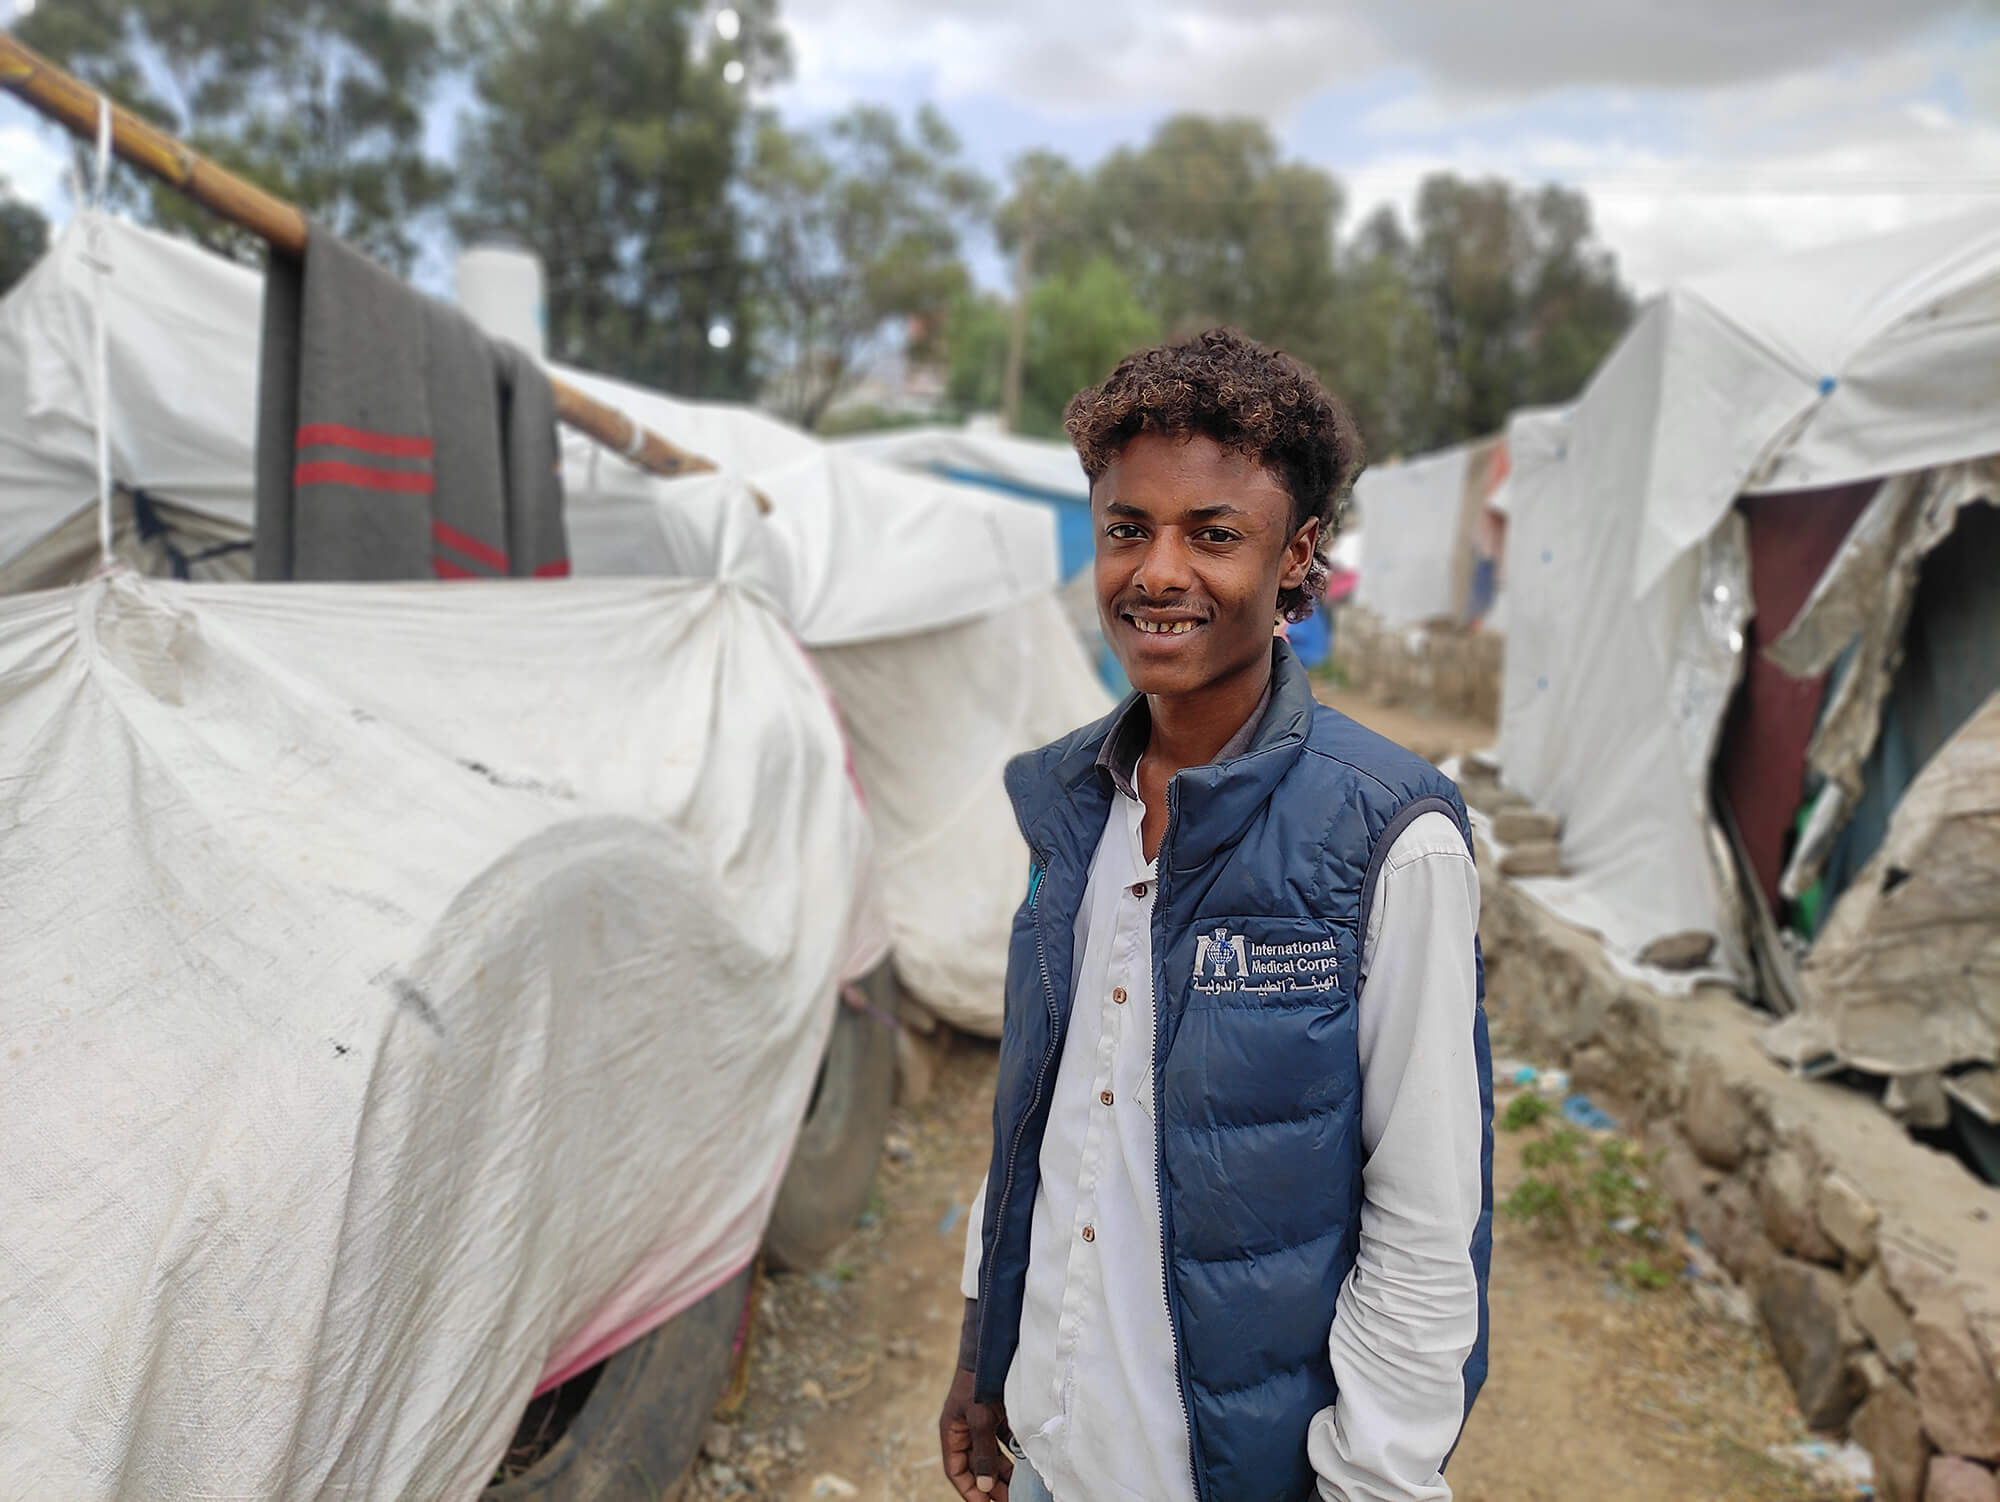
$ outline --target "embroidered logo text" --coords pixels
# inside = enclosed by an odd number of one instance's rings
[[[1337,942],[1333,937],[1278,944],[1259,944],[1219,927],[1197,938],[1193,962],[1193,989],[1202,993],[1241,992],[1272,994],[1330,989],[1338,979]]]

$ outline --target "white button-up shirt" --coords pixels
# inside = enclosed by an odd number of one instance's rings
[[[1457,1439],[1464,1411],[1463,1366],[1477,1335],[1477,1289],[1469,1248],[1481,1203],[1481,1114],[1473,1046],[1473,945],[1480,896],[1471,858],[1457,829],[1443,814],[1427,813],[1400,833],[1383,864],[1363,946],[1359,1018],[1364,1195],[1358,1262],[1341,1291],[1328,1339],[1339,1399],[1314,1419],[1305,1441],[1324,1498],[1347,1502],[1449,1502],[1439,1467]],[[1141,854],[1142,803],[1121,789],[1115,793],[1077,917],[1071,1015],[1041,1146],[1019,1344],[1004,1390],[1009,1424],[1057,1502],[1193,1502],[1194,1489],[1163,1274],[1153,1093],[1154,1009],[1151,931],[1155,869]],[[977,1298],[983,1182],[968,1228],[962,1291]]]

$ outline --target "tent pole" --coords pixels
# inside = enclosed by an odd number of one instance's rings
[[[201,156],[170,135],[112,101],[113,150],[118,157],[184,193],[221,218],[264,239],[276,250],[299,257],[307,245],[308,223],[300,210]],[[550,376],[558,419],[657,475],[674,476],[716,469],[713,461],[680,448],[611,407]],[[0,85],[86,141],[96,138],[99,92],[5,34],[0,32]],[[759,509],[768,510],[770,504],[758,495]]]

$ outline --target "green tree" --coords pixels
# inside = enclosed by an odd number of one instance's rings
[[[37,262],[47,249],[48,227],[46,219],[34,206],[14,196],[4,178],[0,178],[0,294],[4,294]]]
[[[1436,442],[1492,433],[1517,407],[1572,399],[1628,325],[1634,310],[1631,296],[1618,280],[1613,256],[1594,242],[1588,200],[1577,191],[1554,186],[1524,191],[1496,178],[1475,182],[1440,173],[1421,184],[1408,263],[1412,283],[1429,309],[1436,330],[1438,371]]]
[[[14,28],[24,41],[231,170],[283,197],[399,271],[406,271],[416,252],[420,222],[440,205],[448,188],[447,173],[423,151],[424,108],[445,56],[439,30],[421,0],[66,0],[41,6]],[[133,174],[118,174],[117,197],[152,220],[227,253],[254,261],[263,247],[168,188]]]
[[[740,177],[749,88],[783,77],[789,59],[772,0],[737,0],[735,36],[724,39],[699,0],[475,0],[460,16],[458,35],[472,62],[478,114],[467,126],[462,153],[463,196],[453,224],[461,239],[502,238],[537,252],[548,276],[549,349],[560,359],[689,396],[742,397],[751,393],[756,324],[742,214],[731,192]]]
[[[1001,408],[1003,378],[1011,312],[1007,300],[991,292],[967,291],[952,303],[943,321],[940,344],[946,379],[946,399],[953,410],[962,417],[976,413],[996,412]]]
[[[1411,456],[1439,445],[1449,428],[1439,409],[1440,365],[1435,320],[1411,273],[1412,247],[1395,210],[1384,206],[1364,223],[1342,255],[1331,319],[1331,353],[1323,373],[1353,413],[1372,461]]]
[[[1098,257],[1071,274],[1049,277],[1038,283],[1030,294],[1021,404],[1021,431],[1041,436],[1061,436],[1063,411],[1077,390],[1102,380],[1127,353],[1158,341],[1163,331],[1160,322],[1140,301],[1120,267],[1108,258]]]
[[[746,177],[761,287],[762,327],[768,332],[769,394],[780,411],[811,427],[855,380],[866,353],[897,323],[916,332],[914,354],[927,354],[925,334],[965,292],[969,282],[961,251],[963,231],[988,213],[991,186],[959,160],[959,141],[938,113],[921,107],[908,132],[888,109],[857,105],[819,132],[792,131],[769,119],[757,130]]]
[[[1088,206],[1098,250],[1114,258],[1169,334],[1180,335],[1222,322],[1319,365],[1329,352],[1329,316],[1335,288],[1334,237],[1343,202],[1340,187],[1330,175],[1310,165],[1282,160],[1268,128],[1258,121],[1183,115],[1165,120],[1144,147],[1113,152],[1094,172]]]
[[[1063,411],[1077,390],[1102,380],[1120,358],[1161,338],[1161,323],[1141,302],[1117,263],[1100,256],[1069,272],[1046,276],[1031,289],[1027,305],[1019,432],[1035,436],[1061,437]],[[1006,301],[990,293],[961,299],[946,321],[944,339],[948,399],[960,414],[997,410],[1001,400],[1010,311]]]

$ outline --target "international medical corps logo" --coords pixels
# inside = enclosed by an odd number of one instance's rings
[[[1338,978],[1337,941],[1331,937],[1276,944],[1255,943],[1220,926],[1196,939],[1192,970],[1193,990],[1203,993],[1242,992],[1265,994],[1293,992],[1320,992],[1333,988]]]
[[[1197,937],[1193,968],[1195,979],[1212,978],[1219,979],[1234,975],[1241,978],[1248,977],[1247,946],[1243,938],[1218,927],[1210,935]]]

